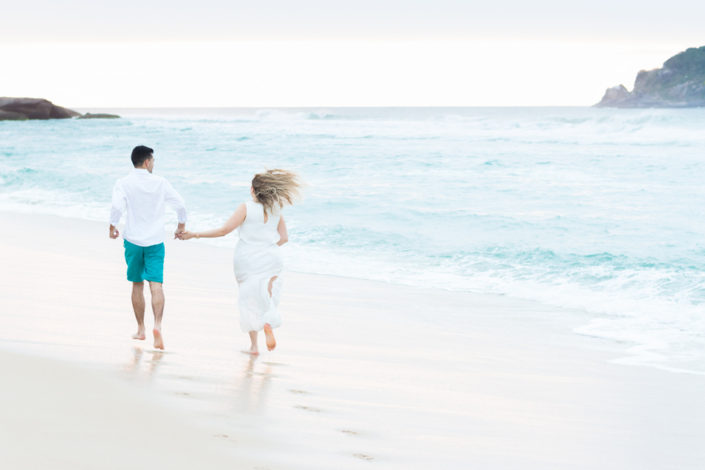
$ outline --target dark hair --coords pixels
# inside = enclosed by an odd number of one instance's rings
[[[134,167],[138,167],[142,165],[145,161],[153,157],[153,149],[142,145],[139,145],[133,149],[131,156],[132,164],[133,162]]]

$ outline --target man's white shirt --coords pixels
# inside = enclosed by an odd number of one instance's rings
[[[113,188],[110,222],[113,226],[117,226],[120,221],[122,214],[126,212],[126,223],[123,233],[123,238],[129,242],[143,247],[155,245],[164,242],[165,233],[164,214],[167,205],[176,211],[179,223],[186,223],[187,215],[184,200],[164,177],[154,175],[145,169],[134,169],[129,175],[118,180]]]

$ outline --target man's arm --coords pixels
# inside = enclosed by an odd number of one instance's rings
[[[123,214],[126,209],[126,198],[119,181],[118,180],[113,189],[112,200],[112,204],[110,218],[109,235],[111,239],[115,239],[120,235],[117,227]]]
[[[165,194],[165,202],[177,212],[178,224],[175,234],[175,239],[181,233],[185,232],[185,226],[187,219],[187,213],[184,200],[178,192],[173,188],[169,182],[165,180],[166,189]]]

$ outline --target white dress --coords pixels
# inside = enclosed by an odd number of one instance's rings
[[[280,276],[283,266],[280,248],[277,244],[280,238],[277,228],[280,220],[280,213],[269,214],[267,222],[265,224],[263,206],[259,203],[250,200],[246,204],[246,217],[239,229],[239,241],[236,247],[233,261],[234,271],[239,287],[239,296],[240,326],[244,332],[261,330],[267,322],[273,329],[281,325],[281,317],[278,311],[278,307],[282,281]],[[268,288],[269,281],[274,276],[278,276],[272,287],[272,296],[269,295]]]

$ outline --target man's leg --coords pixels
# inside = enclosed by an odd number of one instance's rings
[[[134,312],[138,325],[138,332],[132,336],[134,339],[145,340],[145,332],[144,319],[145,307],[143,274],[144,268],[144,259],[143,248],[124,240],[125,256],[125,260],[127,264],[127,280],[133,283],[131,298]]]
[[[138,327],[137,333],[132,336],[133,339],[144,340],[145,338],[145,333],[144,316],[145,310],[144,287],[144,282],[133,282],[131,299],[134,312]]]
[[[163,280],[163,271],[165,250],[163,242],[160,244],[151,246],[145,248],[145,268],[144,279],[149,281],[152,301],[152,308],[155,320],[153,332],[154,338],[154,347],[157,349],[164,349],[164,344],[161,332],[161,326],[165,300],[162,286]]]
[[[160,282],[149,281],[154,319],[154,328],[153,332],[154,336],[154,347],[157,349],[164,349],[163,339],[161,333],[161,325],[165,300],[162,285]]]

